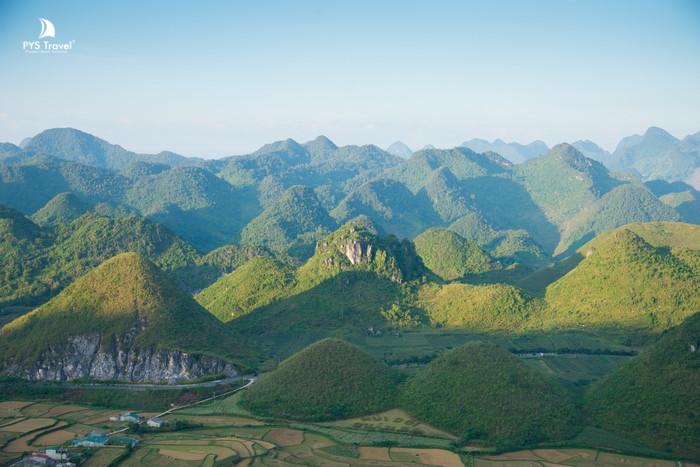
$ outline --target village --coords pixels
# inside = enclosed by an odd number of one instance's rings
[[[172,422],[158,416],[150,417],[145,417],[133,411],[129,411],[121,414],[109,417],[110,422],[127,422],[129,426],[109,432],[94,431],[83,437],[79,437],[69,441],[60,446],[53,446],[33,452],[12,465],[14,467],[46,466],[53,467],[73,467],[81,464],[89,455],[91,450],[102,448],[110,446],[134,448],[139,444],[139,439],[119,435],[130,430],[134,431],[138,427],[146,426],[149,431],[155,431],[168,428]]]

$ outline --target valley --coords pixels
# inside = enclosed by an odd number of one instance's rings
[[[700,233],[694,187],[677,181],[649,181],[612,169],[565,143],[537,155],[524,152],[517,164],[489,150],[427,148],[399,157],[376,146],[339,146],[322,136],[302,144],[290,139],[271,143],[250,154],[214,160],[189,158],[170,153],[138,154],[75,129],[51,129],[18,146],[4,145],[0,164],[0,390],[2,461],[8,463],[55,442],[75,451],[77,461],[86,465],[405,465],[472,466],[515,465],[667,465],[698,460],[698,319],[700,308]],[[108,419],[127,410],[167,420],[162,427],[126,426]],[[68,446],[95,431],[121,440],[98,449]],[[252,383],[237,392],[246,377]]]

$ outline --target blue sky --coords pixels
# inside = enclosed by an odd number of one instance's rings
[[[191,155],[218,156],[248,152],[267,142],[292,137],[302,142],[324,133],[339,144],[375,143],[384,146],[398,139],[416,148],[430,143],[440,147],[453,146],[473,137],[526,141],[541,139],[550,144],[589,138],[611,149],[622,136],[644,131],[650,125],[662,126],[678,137],[700,131],[700,2],[692,0],[620,1],[325,1],[184,1],[142,2],[16,1],[0,0],[0,141],[17,142],[48,127],[74,126],[136,151],[153,152],[165,149]],[[36,40],[40,30],[39,16],[56,24],[56,42],[76,40],[73,50],[67,54],[27,54],[22,49],[22,40]]]

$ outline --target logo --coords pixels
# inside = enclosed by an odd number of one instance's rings
[[[47,39],[55,39],[56,35],[56,29],[52,21],[45,18],[38,18],[41,26],[41,30],[38,37],[41,40],[25,41],[22,42],[22,49],[27,53],[67,53],[71,51],[76,41],[74,40],[70,40],[66,42],[51,40]]]
[[[44,18],[39,18],[41,25],[41,31],[38,39],[47,38],[45,37],[55,38],[55,28],[52,22]]]

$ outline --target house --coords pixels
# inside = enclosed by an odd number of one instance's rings
[[[44,454],[53,460],[58,461],[67,461],[70,457],[70,452],[64,448],[56,447],[51,447],[44,450]]]
[[[161,428],[166,425],[170,423],[170,422],[171,421],[160,418],[155,417],[150,419],[146,422],[149,427],[157,428]]]
[[[107,436],[101,433],[93,433],[83,438],[78,438],[72,441],[72,446],[89,447],[102,447],[106,445],[109,440]]]
[[[128,412],[115,416],[110,417],[110,421],[117,421],[131,423],[140,423],[143,421],[143,417],[138,414],[134,412]]]

